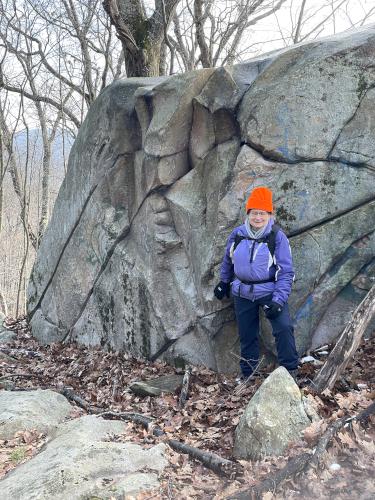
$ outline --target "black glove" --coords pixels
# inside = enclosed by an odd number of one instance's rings
[[[221,300],[223,299],[225,295],[229,298],[230,296],[230,283],[226,283],[222,281],[221,280],[217,286],[216,286],[214,290],[214,294],[217,299]]]
[[[266,305],[263,307],[265,314],[268,319],[275,319],[282,312],[283,306],[278,303],[272,301],[270,305]]]

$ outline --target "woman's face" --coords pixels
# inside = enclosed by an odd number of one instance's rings
[[[251,209],[248,214],[249,220],[250,225],[256,229],[260,229],[267,225],[270,219],[271,215],[269,212],[264,211],[255,209]]]

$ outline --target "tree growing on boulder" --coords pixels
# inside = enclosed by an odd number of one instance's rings
[[[233,64],[237,57],[239,47],[247,29],[276,12],[287,0],[258,0],[226,0],[215,6],[213,0],[155,0],[154,9],[147,9],[143,0],[104,0],[103,6],[116,28],[117,35],[122,44],[125,57],[126,72],[128,77],[158,76],[166,72],[167,46],[169,50],[169,72],[173,73],[176,59],[180,71],[188,71],[200,67],[213,67],[226,64]],[[167,33],[173,19],[173,35]]]
[[[155,5],[155,9],[152,15],[148,17],[146,9],[142,0],[104,0],[103,6],[116,28],[118,36],[122,44],[125,57],[126,72],[128,77],[139,76],[151,77],[159,75],[160,71],[159,67],[160,63],[162,44],[165,38],[165,34],[174,13],[179,0],[156,0]]]

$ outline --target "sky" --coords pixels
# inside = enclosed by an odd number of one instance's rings
[[[324,22],[313,35],[308,39],[319,38],[331,35],[356,27],[360,27],[361,23],[368,12],[372,13],[364,22],[365,25],[375,23],[375,0],[346,0],[337,2],[337,0],[306,0],[305,9],[305,15],[310,18],[304,25],[302,29],[302,37],[308,33],[321,23]],[[247,44],[245,39],[242,45],[242,51],[248,49],[248,53],[243,53],[242,59],[248,59],[253,54],[263,53],[290,45],[291,27],[296,25],[302,2],[302,0],[287,0],[278,11],[274,14],[257,23],[250,31],[248,38],[252,42]],[[335,11],[334,16],[323,22],[332,12],[332,2],[335,6],[340,5],[340,8]],[[253,42],[257,44],[251,48]]]

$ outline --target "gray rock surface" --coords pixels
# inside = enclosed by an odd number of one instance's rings
[[[247,405],[235,432],[235,441],[233,454],[237,458],[257,460],[269,456],[280,456],[289,444],[300,439],[300,432],[312,422],[306,412],[299,388],[285,368],[279,367],[266,379]]]
[[[72,408],[66,398],[56,392],[49,390],[36,390],[32,391],[13,392],[11,391],[0,391],[0,439],[7,439],[12,437],[18,431],[31,429],[35,429],[44,433],[48,433],[67,418]]]
[[[16,337],[16,335],[12,330],[8,330],[4,325],[4,321],[6,317],[4,314],[0,312],[0,344],[3,344],[8,342],[11,340]]]
[[[0,328],[0,344],[4,344],[9,342],[15,338],[16,336],[15,332],[11,330],[8,330],[4,328]]]
[[[364,295],[358,276],[371,280],[374,275],[371,267],[375,260],[374,130],[375,26],[370,26],[272,53],[240,65],[153,79],[120,79],[105,89],[90,109],[71,152],[67,174],[56,202],[51,220],[38,252],[28,290],[28,307],[34,336],[46,343],[71,338],[88,345],[101,345],[148,357],[158,356],[172,362],[179,360],[205,365],[220,371],[236,370],[238,346],[232,301],[217,301],[213,295],[227,238],[233,227],[243,222],[245,200],[254,186],[267,185],[274,191],[277,220],[290,237],[296,269],[296,280],[290,301],[299,351],[330,341],[343,329],[351,311]],[[275,351],[268,323],[262,320],[263,343],[269,354]]]
[[[1,500],[67,500],[82,500],[90,498],[99,498],[103,499],[128,497],[142,490],[152,489],[158,486],[157,476],[167,464],[164,456],[165,444],[160,444],[144,450],[139,446],[131,443],[113,442],[112,437],[125,432],[125,423],[117,421],[107,421],[94,416],[86,416],[60,425],[51,435],[51,439],[39,453],[29,461],[19,466],[0,482]]]

